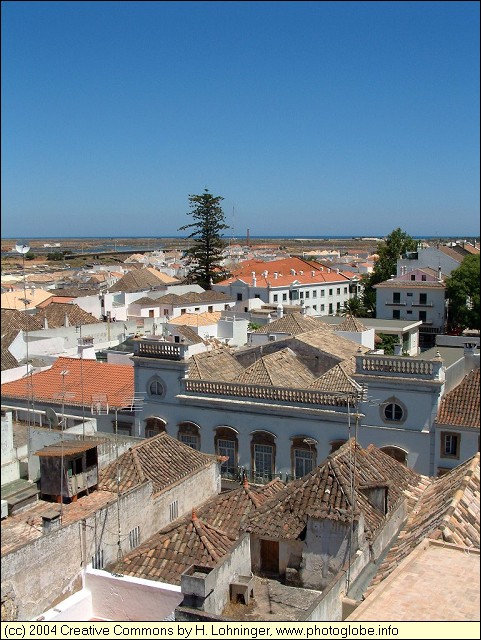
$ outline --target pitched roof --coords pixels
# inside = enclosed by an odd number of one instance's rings
[[[200,344],[205,341],[189,326],[185,325],[180,325],[175,327],[175,332],[186,339],[189,343],[194,344]]]
[[[221,312],[204,312],[202,313],[185,313],[169,320],[169,324],[174,325],[181,324],[191,326],[209,326],[217,324],[221,317]]]
[[[110,293],[117,292],[134,292],[156,288],[165,284],[165,280],[159,271],[143,268],[142,269],[134,270],[128,272],[113,285],[109,289]]]
[[[390,279],[377,284],[373,285],[373,288],[397,288],[408,289],[412,288],[439,289],[445,290],[445,286],[444,282],[434,281],[416,281],[406,280],[399,278],[393,278],[395,279]]]
[[[159,300],[162,304],[176,305],[180,306],[184,305],[193,304],[224,303],[233,299],[224,293],[213,290],[208,290],[200,292],[192,291],[181,294],[169,293],[160,297]]]
[[[245,370],[228,349],[220,348],[207,352],[193,355],[189,361],[189,378],[197,379],[221,381],[229,382],[233,380]]]
[[[294,312],[277,319],[261,327],[252,333],[256,334],[283,333],[294,335],[319,328],[320,321],[317,319],[310,316],[306,316],[299,312]]]
[[[131,553],[126,555],[115,567],[116,571],[122,574],[179,585],[181,581],[181,574],[193,565],[212,567],[229,552],[235,540],[223,531],[214,527],[202,520],[194,512],[191,516],[156,534]]]
[[[479,368],[470,372],[462,381],[459,385],[445,395],[442,400],[439,408],[436,423],[440,425],[448,425],[466,427],[471,427],[479,430],[480,426],[480,369]]]
[[[246,483],[237,489],[219,494],[200,507],[190,516],[182,518],[153,536],[134,551],[126,556],[115,569],[123,574],[161,581],[173,584],[180,584],[182,572],[194,564],[213,567],[232,547],[246,518],[280,490],[285,485],[277,479],[260,488],[251,487]]]
[[[291,257],[270,261],[264,261],[256,259],[244,261],[232,269],[232,276],[215,284],[223,286],[240,279],[245,282],[252,283],[252,272],[256,273],[256,287],[285,287],[295,282],[305,285],[332,282],[349,282],[349,277],[337,272],[329,267],[315,263],[305,261],[299,258]]]
[[[355,358],[351,358],[340,363],[316,379],[310,386],[310,388],[329,392],[351,393],[358,390],[359,386],[351,377],[356,371],[356,363]]]
[[[251,486],[245,479],[240,487],[220,494],[210,500],[197,510],[199,516],[212,525],[226,531],[231,537],[237,537],[242,526],[248,519],[249,515],[253,513],[274,496],[278,494],[285,486],[281,480],[276,478],[264,486]]]
[[[100,472],[99,489],[116,492],[117,487],[122,492],[151,480],[154,494],[158,493],[179,480],[217,462],[217,456],[202,453],[169,436],[165,431],[158,435],[140,442],[132,447],[104,469]],[[117,486],[119,474],[121,479]]]
[[[261,507],[251,520],[246,530],[260,536],[270,538],[298,539],[305,528],[309,517],[337,520],[349,522],[353,508],[356,519],[361,511],[365,518],[365,531],[367,538],[371,538],[384,521],[385,515],[375,506],[371,504],[363,491],[363,487],[380,486],[388,486],[388,513],[394,509],[404,497],[404,490],[413,489],[418,485],[420,476],[395,460],[372,445],[363,450],[351,439],[327,458],[325,462],[304,477],[289,484],[271,500]],[[350,484],[355,479],[356,490],[354,503]]]
[[[347,315],[343,322],[333,328],[335,331],[356,332],[363,332],[367,330],[367,327],[357,318],[351,315]]]
[[[328,325],[325,324],[314,331],[307,332],[296,336],[292,341],[310,345],[312,347],[316,348],[320,351],[335,357],[342,361],[346,360],[354,356],[360,352],[365,353],[370,349],[340,335],[334,331]]]
[[[410,511],[411,514],[384,560],[379,567],[378,571],[371,583],[369,591],[387,577],[412,550],[427,537],[479,549],[480,543],[480,458],[479,451],[475,456],[443,476],[427,480],[425,489]]]
[[[293,387],[308,388],[312,384],[314,377],[304,364],[303,365],[289,347],[281,350],[267,355],[258,360],[248,367],[235,378],[234,382],[248,384],[254,384],[284,387]]]
[[[100,321],[91,314],[82,309],[76,304],[60,302],[52,302],[36,314],[40,322],[41,320],[43,327],[46,319],[49,328],[56,328],[70,326],[93,324],[98,324]]]
[[[104,363],[93,360],[59,357],[50,369],[32,374],[30,378],[32,387],[32,394],[36,402],[45,402],[58,405],[73,406],[90,406],[100,399],[104,408],[108,402],[109,407],[121,408],[127,406],[132,401],[134,394],[134,376],[133,367],[126,365]],[[25,379],[1,384],[2,399],[26,399],[26,388]],[[68,375],[62,376],[60,372],[68,370]]]
[[[15,291],[6,292],[1,294],[1,309],[15,309],[20,311],[31,310],[36,308],[41,303],[52,296],[52,291],[48,291],[38,288],[33,289],[28,287],[27,288],[25,293],[23,289]]]

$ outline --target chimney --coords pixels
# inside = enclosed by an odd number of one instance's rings
[[[300,274],[302,276],[304,272],[302,271],[304,270],[300,270],[299,272],[299,276]]]
[[[312,277],[316,276],[315,275],[315,271],[313,269],[311,272]]]
[[[438,281],[441,282],[442,282],[442,272],[440,264],[438,267]]]
[[[60,516],[60,512],[52,509],[42,515],[42,530],[43,534],[47,534],[59,528],[61,524]]]
[[[278,277],[278,272],[274,272],[274,279],[277,279]]]
[[[256,279],[256,274],[253,270],[252,275],[252,286],[255,287],[257,282]]]
[[[291,269],[290,272],[291,275],[296,275],[296,271],[293,269]]]
[[[477,351],[477,344],[474,342],[470,342],[466,341],[464,344],[464,352],[465,370],[465,374],[467,374],[475,369],[480,368],[480,355]]]
[[[398,344],[394,345],[394,355],[398,356],[402,355],[402,344]]]
[[[277,307],[277,318],[279,319],[283,317],[283,308],[282,304],[279,304]]]

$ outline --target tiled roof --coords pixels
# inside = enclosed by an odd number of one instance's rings
[[[9,350],[9,347],[20,331],[33,331],[42,329],[43,325],[38,319],[38,317],[24,312],[13,309],[1,309],[1,370],[5,371],[19,366],[19,363]]]
[[[166,582],[172,584],[180,584],[182,572],[194,564],[213,567],[231,548],[236,539],[243,524],[248,516],[284,487],[282,482],[277,479],[260,488],[251,487],[246,483],[237,489],[219,494],[197,509],[191,516],[182,518],[153,536],[133,552],[124,557],[122,563],[116,566],[116,570],[126,575]]]
[[[439,289],[445,289],[445,285],[443,282],[435,281],[416,281],[397,279],[390,279],[375,285],[374,284],[374,288],[397,288],[408,289],[412,288]]]
[[[152,537],[131,553],[126,555],[115,567],[116,572],[126,575],[180,585],[182,573],[194,564],[210,567],[214,567],[219,560],[229,552],[235,541],[223,531],[212,526],[202,520],[193,512],[192,516],[175,523],[169,529],[165,529]]]
[[[428,537],[479,549],[480,545],[480,454],[478,453],[470,459],[443,476],[429,480],[425,489],[413,508],[407,521],[380,567],[370,586],[370,590],[384,579],[412,552],[415,547]]]
[[[235,378],[234,382],[248,384],[254,384],[284,387],[295,387],[306,388],[310,387],[314,379],[310,371],[300,362],[296,356],[288,347],[281,350],[267,355],[256,361]]]
[[[452,258],[458,262],[461,263],[465,254],[465,253],[459,251],[459,248],[447,247],[449,246],[444,245],[440,245],[439,250],[446,255]]]
[[[217,323],[221,317],[221,312],[204,312],[202,313],[185,313],[178,316],[169,320],[169,324],[175,325],[180,324],[191,326],[209,326],[217,324]]]
[[[316,330],[297,335],[294,339],[294,342],[304,343],[316,348],[320,351],[335,357],[342,361],[351,358],[360,352],[365,354],[369,349],[366,347],[362,346],[355,342],[338,334],[326,325],[324,325]]]
[[[61,327],[91,324],[98,324],[99,320],[75,304],[58,302],[53,302],[37,313],[36,317],[41,321],[43,326],[46,319],[49,328],[57,328]],[[66,325],[66,317],[68,323]]]
[[[136,292],[162,286],[165,282],[160,272],[151,269],[143,268],[144,269],[132,270],[127,273],[111,287],[109,289],[110,292]]]
[[[356,365],[355,358],[350,358],[350,359],[340,363],[315,380],[310,386],[310,388],[330,392],[351,393],[359,388],[356,382],[351,377],[356,371]]]
[[[232,381],[245,370],[242,366],[227,349],[219,348],[211,351],[199,354],[193,355],[189,361],[189,378],[208,380],[222,381],[227,382]]]
[[[299,312],[288,314],[265,325],[264,325],[252,333],[256,334],[283,333],[294,335],[308,331],[317,329],[319,327],[320,321],[310,316],[306,316]]]
[[[134,396],[134,376],[133,367],[126,365],[102,363],[94,360],[59,357],[50,369],[30,375],[33,397],[36,402],[46,402],[58,405],[62,405],[63,396],[65,406],[83,406],[91,407],[92,402],[102,400],[102,409],[107,402],[110,407],[125,407]],[[26,395],[26,388],[25,379],[1,384],[2,399],[24,399]],[[60,375],[63,370],[68,370],[68,374],[64,376]]]
[[[200,344],[204,342],[200,336],[189,326],[184,325],[180,325],[175,327],[175,332],[186,339],[189,343],[194,344]]]
[[[436,423],[440,425],[446,425],[470,427],[480,430],[480,369],[478,368],[468,374],[459,385],[445,395],[442,400],[439,408]]]
[[[13,309],[1,309],[1,339],[3,347],[8,347],[20,331],[32,331],[41,330],[43,327],[43,323],[39,320],[37,316]]]
[[[1,555],[5,554],[45,535],[42,528],[42,515],[54,510],[60,512],[60,505],[49,502],[38,500],[34,505],[10,516],[1,520]],[[116,494],[103,491],[92,491],[88,495],[79,497],[77,501],[62,505],[62,524],[65,525],[85,519],[116,501]]]
[[[1,348],[0,360],[1,362],[1,371],[4,371],[18,367],[20,363],[16,359],[7,348],[2,345]]]
[[[148,272],[149,271],[159,279],[162,283],[167,284],[174,284],[179,282],[180,281],[176,278],[167,274],[166,273],[152,267],[147,267]]]
[[[237,537],[243,524],[247,522],[248,517],[274,496],[278,494],[285,486],[283,482],[277,478],[267,484],[259,487],[252,486],[245,480],[239,488],[224,492],[213,498],[197,510],[200,517],[214,526],[223,530],[233,537]]]
[[[335,331],[356,332],[363,332],[367,330],[367,327],[358,319],[351,315],[348,315],[341,324],[337,325],[334,329]]]
[[[88,297],[92,296],[99,297],[99,289],[90,287],[71,287],[59,288],[50,290],[52,294],[56,297],[56,302],[60,298],[67,298],[74,299],[80,297]]]
[[[247,530],[259,536],[270,538],[298,539],[305,528],[309,516],[343,521],[348,522],[351,517],[352,508],[357,519],[362,512],[365,519],[365,534],[370,539],[384,521],[385,516],[368,499],[362,487],[388,486],[388,514],[404,499],[404,490],[415,489],[421,477],[372,445],[363,450],[351,439],[339,449],[328,457],[325,462],[304,477],[289,484],[271,500],[261,507],[251,520]],[[356,488],[354,506],[351,488],[351,483],[354,479]]]
[[[14,309],[25,312],[25,306],[28,311],[29,310],[35,309],[39,304],[49,298],[53,295],[51,291],[47,291],[38,288],[34,289],[27,287],[25,295],[23,289],[4,293],[1,294],[1,309]],[[26,306],[24,301],[25,301],[27,300]]]
[[[148,481],[152,482],[154,495],[182,478],[195,473],[201,468],[214,464],[218,457],[202,453],[169,436],[165,431],[160,434],[145,440],[135,445],[100,472],[99,488],[108,491],[117,491],[117,481],[120,473],[119,490],[123,492],[133,487]]]
[[[231,268],[232,276],[215,284],[224,286],[240,279],[250,284],[252,283],[252,272],[256,273],[256,287],[286,287],[296,281],[300,284],[306,285],[313,284],[320,284],[328,282],[349,282],[349,278],[329,267],[305,261],[299,258],[290,257],[278,260],[266,261],[255,259],[241,262],[238,266]],[[261,275],[267,271],[267,276]],[[277,277],[273,274],[277,273]]]
[[[178,294],[170,293],[163,296],[159,299],[163,304],[182,305],[194,304],[221,303],[225,303],[228,301],[232,300],[232,298],[221,292],[213,290],[206,290],[208,291],[198,292],[193,291],[182,294]]]

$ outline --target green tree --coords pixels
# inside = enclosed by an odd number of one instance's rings
[[[223,239],[222,232],[230,227],[225,222],[224,214],[220,203],[224,198],[220,196],[214,196],[206,189],[202,195],[189,195],[191,211],[187,214],[193,216],[194,222],[180,227],[179,231],[194,229],[188,238],[194,240],[193,246],[187,250],[189,271],[187,276],[188,280],[198,284],[205,289],[211,289],[211,283],[223,279],[226,273],[221,264],[226,243]]]
[[[346,300],[337,315],[346,316],[363,317],[367,317],[368,315],[367,311],[363,303],[363,300],[359,297],[356,296],[347,300]]]
[[[463,260],[459,267],[451,272],[450,276],[446,281],[446,296],[448,300],[448,331],[454,333],[459,333],[468,328],[473,329],[480,329],[480,293],[479,289],[480,275],[480,254],[476,255],[467,255]]]
[[[372,273],[363,275],[361,280],[363,287],[363,301],[366,309],[371,309],[375,314],[375,292],[374,285],[387,280],[397,272],[397,261],[401,256],[407,252],[416,250],[417,246],[417,241],[398,227],[390,233],[377,247],[377,253],[379,257],[374,266]]]

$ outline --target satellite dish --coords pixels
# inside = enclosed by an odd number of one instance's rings
[[[55,428],[58,426],[59,422],[59,418],[56,412],[51,407],[47,407],[45,414],[48,422],[49,424],[49,428]]]
[[[30,249],[30,248],[29,244],[21,242],[17,242],[15,246],[16,251],[21,254],[27,254]]]

